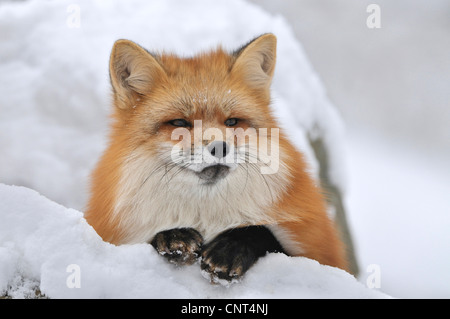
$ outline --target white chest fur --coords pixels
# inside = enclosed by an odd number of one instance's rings
[[[123,234],[121,244],[148,242],[160,231],[180,227],[192,227],[199,231],[204,237],[207,242],[224,230],[242,225],[271,223],[270,208],[277,200],[286,185],[286,175],[281,168],[277,174],[263,175],[254,167],[250,167],[243,164],[222,179],[211,185],[206,185],[190,170],[174,166],[167,167],[157,160],[138,154],[133,154],[123,166],[117,201],[115,207],[114,213]]]

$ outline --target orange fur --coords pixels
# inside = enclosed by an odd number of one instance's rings
[[[302,156],[290,145],[286,147],[288,149],[290,162],[288,165],[292,172],[292,179],[290,188],[284,195],[276,209],[280,211],[286,211],[294,216],[298,216],[298,221],[287,221],[281,223],[281,227],[290,233],[293,239],[300,247],[303,252],[299,254],[316,260],[323,264],[338,267],[342,269],[348,270],[348,265],[345,256],[344,246],[340,240],[336,229],[333,223],[327,215],[325,202],[320,189],[306,173],[306,164],[301,160]]]
[[[111,54],[110,71],[114,102],[113,122],[109,145],[93,173],[91,195],[85,215],[87,220],[104,240],[117,244],[132,242],[133,234],[141,231],[147,241],[151,240],[145,232],[145,209],[151,209],[155,205],[143,202],[157,197],[151,193],[145,196],[137,195],[142,190],[138,186],[146,183],[150,172],[135,170],[139,163],[150,163],[160,155],[162,145],[173,145],[179,141],[171,141],[172,127],[166,122],[181,118],[192,122],[201,118],[205,127],[215,127],[225,132],[224,121],[229,118],[245,119],[237,125],[242,128],[278,128],[270,109],[270,84],[275,64],[276,38],[269,33],[256,39],[232,55],[220,48],[191,58],[182,58],[169,54],[152,55],[131,41],[121,40],[117,41]],[[321,263],[346,269],[345,254],[333,224],[328,217],[321,192],[307,172],[302,156],[287,139],[284,135],[280,133],[279,144],[281,161],[284,177],[269,176],[263,177],[273,198],[270,205],[262,204],[261,219],[255,223],[272,225],[285,235],[279,236],[280,242],[291,255],[300,255],[315,259]],[[210,207],[202,201],[208,201],[209,190],[201,189],[208,195],[199,195],[199,207]],[[257,195],[251,193],[251,189],[246,188],[245,200],[258,202]],[[132,176],[136,184],[130,184],[131,189],[126,189],[124,176]],[[174,193],[172,201],[184,201],[184,193]],[[178,225],[183,225],[183,214],[175,218]],[[171,187],[163,183],[165,176],[160,177],[161,187]],[[192,192],[196,183],[185,186]],[[128,200],[127,196],[136,196],[136,200]],[[243,216],[241,225],[248,224]],[[190,195],[192,201],[198,200],[195,196]],[[197,221],[200,228],[205,226]],[[138,214],[138,206],[143,212]]]

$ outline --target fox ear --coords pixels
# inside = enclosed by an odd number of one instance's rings
[[[116,104],[120,109],[125,109],[135,104],[139,96],[146,94],[151,90],[154,83],[158,78],[165,76],[165,72],[161,66],[151,54],[134,42],[127,40],[119,40],[115,42],[112,50],[110,60],[110,78],[114,93]]]
[[[232,72],[239,73],[243,75],[248,84],[249,84],[253,87],[261,89],[268,89],[272,79],[275,67],[276,59],[276,46],[277,40],[274,34],[265,34],[255,39],[235,52],[236,59],[232,68]]]

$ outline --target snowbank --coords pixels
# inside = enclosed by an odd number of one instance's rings
[[[339,269],[321,265],[310,259],[288,257],[282,254],[271,254],[261,259],[248,272],[242,281],[227,287],[219,285],[211,285],[201,274],[200,266],[196,264],[188,267],[178,268],[168,263],[156,253],[152,246],[146,244],[115,246],[104,242],[86,222],[81,212],[63,207],[49,200],[35,191],[23,187],[0,185],[0,277],[0,295],[5,293],[16,298],[34,296],[34,289],[38,287],[43,294],[51,298],[383,298],[387,296],[375,290],[370,290],[357,281],[354,277]],[[79,273],[79,281],[74,280]]]

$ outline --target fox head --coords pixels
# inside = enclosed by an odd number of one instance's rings
[[[201,54],[192,58],[181,58],[168,54],[152,54],[129,40],[118,40],[113,47],[110,62],[110,76],[113,89],[118,123],[116,127],[125,127],[134,144],[144,148],[174,165],[195,172],[204,183],[211,184],[226,176],[238,167],[239,162],[259,162],[257,143],[269,142],[270,129],[276,127],[269,109],[270,97],[270,86],[275,67],[276,53],[276,37],[270,33],[255,39],[230,55],[220,48],[215,51]]]
[[[118,40],[113,47],[110,60],[110,77],[113,90],[114,112],[110,150],[106,153],[104,162],[112,162],[110,171],[121,171],[115,175],[116,199],[112,209],[118,215],[131,211],[143,218],[152,218],[151,224],[160,225],[175,219],[190,219],[179,215],[184,211],[191,215],[193,223],[207,224],[220,219],[223,225],[259,223],[265,218],[261,212],[276,201],[277,197],[287,186],[288,174],[284,159],[286,146],[270,109],[270,86],[274,73],[276,57],[276,37],[270,33],[257,38],[230,54],[221,48],[186,58],[164,53],[158,54],[149,52],[133,42],[126,40]],[[158,209],[163,212],[152,214],[144,212]],[[142,220],[142,225],[151,223]]]

